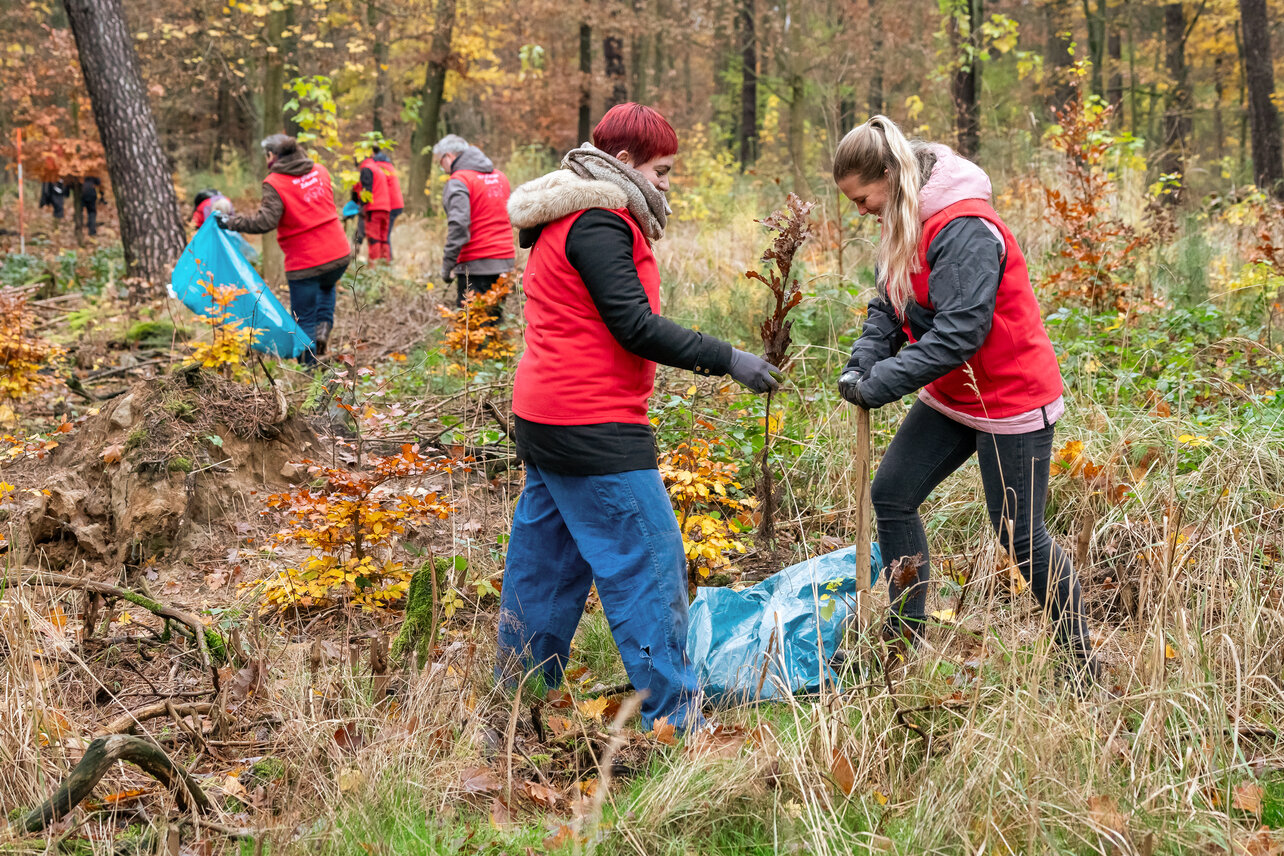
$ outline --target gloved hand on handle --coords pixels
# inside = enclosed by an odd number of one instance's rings
[[[841,396],[850,403],[868,409],[872,409],[861,394],[860,385],[864,379],[864,375],[855,369],[848,369],[841,374],[838,381],[838,388]]]

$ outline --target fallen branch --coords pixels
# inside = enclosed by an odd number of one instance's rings
[[[222,636],[214,630],[205,626],[196,616],[142,595],[113,585],[66,575],[40,571],[27,571],[21,576],[0,576],[0,591],[14,584],[30,584],[39,582],[81,590],[127,601],[145,609],[160,617],[177,622],[188,628],[196,641],[203,667],[210,671],[214,660],[221,662],[226,659],[226,644]]]
[[[208,798],[188,772],[176,764],[157,746],[139,737],[123,735],[96,738],[91,742],[83,757],[44,804],[27,815],[23,825],[28,833],[36,833],[64,817],[86,798],[101,779],[119,760],[131,762],[173,791],[183,811],[191,804],[204,813],[212,808]]]
[[[202,715],[210,713],[214,707],[213,703],[205,702],[173,706],[172,699],[168,699],[124,714],[111,721],[96,733],[96,737],[133,733],[136,727],[144,721],[168,715],[171,708],[182,717],[194,714]]]

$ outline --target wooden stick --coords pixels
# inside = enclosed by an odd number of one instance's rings
[[[167,715],[170,711],[172,698],[124,714],[111,721],[98,731],[96,736],[132,733],[137,726],[144,721]],[[200,715],[209,714],[214,707],[213,703],[202,702],[173,706],[173,710],[184,717],[193,713]]]
[[[203,812],[211,810],[211,803],[187,770],[175,764],[160,747],[139,737],[123,735],[96,738],[91,742],[80,762],[72,770],[49,799],[25,817],[24,826],[28,833],[38,832],[67,815],[86,797],[117,761],[130,761],[174,791],[180,805],[185,808],[190,802]]]
[[[857,593],[859,620],[862,631],[869,631],[870,625],[872,577],[871,570],[871,545],[870,538],[872,519],[871,486],[871,444],[870,411],[863,407],[857,407],[856,481],[857,491],[856,516],[855,520]]]

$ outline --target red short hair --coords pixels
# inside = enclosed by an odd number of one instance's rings
[[[592,131],[592,143],[599,149],[613,156],[622,151],[627,151],[631,157],[635,166],[660,157],[675,155],[678,150],[678,137],[671,124],[657,111],[649,107],[635,103],[629,102],[611,107]]]

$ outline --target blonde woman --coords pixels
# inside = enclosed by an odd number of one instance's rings
[[[883,457],[871,487],[880,549],[887,564],[903,557],[921,557],[917,582],[904,590],[888,576],[893,613],[887,632],[915,642],[923,626],[930,569],[928,542],[918,510],[936,486],[973,456],[977,455],[990,521],[1053,623],[1057,641],[1073,658],[1078,676],[1096,677],[1099,667],[1091,652],[1079,583],[1068,555],[1054,543],[1043,524],[1055,422],[1064,413],[1063,386],[1056,357],[1043,325],[1020,244],[990,205],[991,185],[985,172],[944,145],[907,140],[893,120],[877,115],[842,138],[835,154],[833,179],[862,215],[874,215],[882,226],[877,255],[877,294],[839,382],[840,393],[851,403],[873,410],[916,391],[918,396]]]

